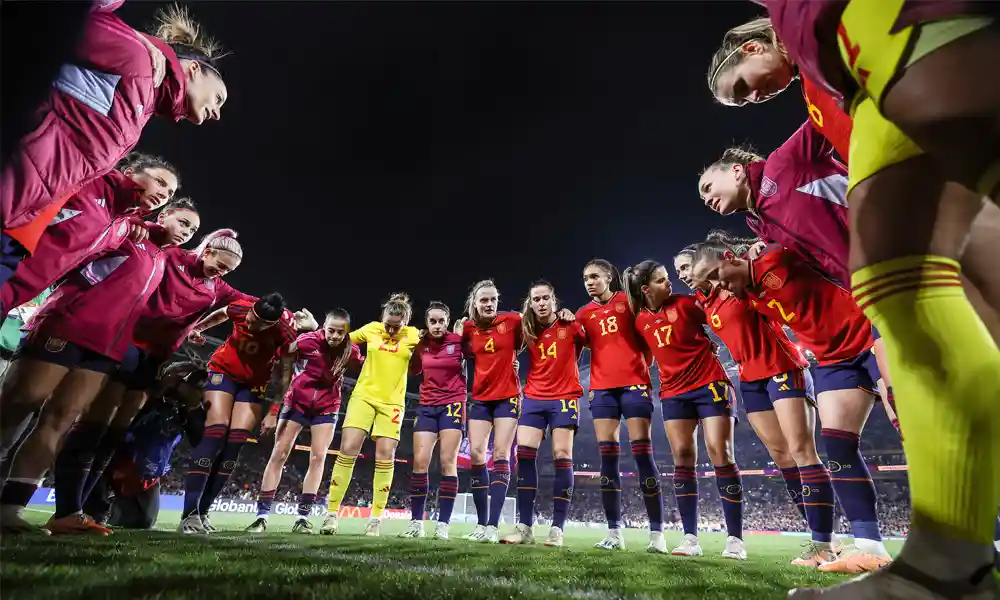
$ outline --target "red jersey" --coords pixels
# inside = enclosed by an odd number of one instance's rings
[[[853,119],[841,109],[839,100],[827,90],[818,86],[805,77],[800,76],[801,85],[810,118],[818,131],[831,143],[844,162],[848,161],[850,138],[853,127]]]
[[[481,328],[471,321],[465,321],[462,337],[466,352],[474,358],[474,377],[471,398],[478,401],[506,400],[520,396],[520,381],[513,363],[522,345],[521,317],[520,313],[499,313],[488,328]]]
[[[707,325],[705,312],[693,295],[671,295],[658,311],[654,312],[644,308],[635,318],[635,326],[652,353],[658,368],[660,380],[660,398],[664,399],[682,394],[719,380],[728,381],[726,373],[713,351],[711,341],[703,328]]]
[[[234,380],[253,388],[266,386],[270,380],[275,360],[288,351],[289,347],[296,339],[293,315],[286,310],[277,324],[260,331],[249,331],[246,318],[253,305],[251,301],[239,300],[227,306],[227,314],[233,326],[233,331],[222,345],[212,355],[209,361],[208,370],[226,374]]]
[[[409,375],[418,375],[423,373],[423,380],[420,386],[420,404],[434,406],[466,401],[468,392],[466,378],[465,360],[462,344],[462,336],[449,332],[440,340],[427,336],[421,340],[412,355],[409,366]]]
[[[586,335],[579,321],[565,323],[558,320],[543,330],[533,344],[528,344],[527,350],[530,358],[530,370],[526,379],[525,396],[533,399],[544,400],[577,399],[583,395],[577,362],[580,353],[586,342]]]
[[[747,300],[741,299],[716,287],[707,297],[699,291],[697,295],[704,307],[710,326],[728,348],[732,357],[738,364],[740,380],[749,382],[763,380],[788,371],[805,368],[809,365],[798,349],[788,338],[780,324],[770,321],[752,308]]]
[[[649,370],[644,348],[634,327],[634,317],[623,292],[618,291],[603,305],[595,300],[577,310],[576,318],[586,333],[590,349],[591,363],[590,390],[605,390],[637,385],[650,385]]]
[[[790,251],[776,245],[767,247],[758,258],[750,262],[751,286],[747,291],[751,301],[751,306],[769,318],[786,325],[795,333],[802,345],[814,353],[819,364],[824,365],[855,358],[873,346],[871,325],[849,292],[821,275]]]

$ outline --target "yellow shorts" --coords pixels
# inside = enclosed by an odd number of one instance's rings
[[[923,154],[923,150],[892,123],[887,120],[880,114],[871,98],[864,97],[855,107],[853,127],[850,140],[850,161],[848,165],[849,177],[848,194],[858,184],[888,167]]]
[[[342,428],[354,428],[364,430],[374,439],[384,437],[399,440],[401,435],[402,421],[405,410],[405,406],[384,403],[371,400],[365,398],[351,396]]]

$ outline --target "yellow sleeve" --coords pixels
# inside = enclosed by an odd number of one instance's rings
[[[420,341],[419,331],[416,327],[408,326],[407,329],[407,342],[411,347],[415,347]]]
[[[351,342],[360,344],[362,343],[367,344],[373,336],[379,323],[375,322],[370,322],[359,329],[351,331],[349,335]]]

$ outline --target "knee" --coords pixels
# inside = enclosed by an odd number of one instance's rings
[[[803,440],[790,440],[788,446],[788,452],[797,465],[801,466],[815,464],[817,457],[815,446],[809,439]]]
[[[395,459],[395,448],[376,448],[375,456],[376,460],[384,461],[393,460]]]
[[[309,469],[317,469],[322,470],[324,467],[326,458],[325,454],[311,454],[309,460]],[[285,456],[287,459],[288,453],[286,452]]]
[[[723,465],[735,462],[731,446],[728,441],[720,443],[706,443],[706,449],[714,465]]]
[[[552,456],[554,460],[568,460],[572,459],[572,452],[571,448],[553,448]]]
[[[673,448],[671,450],[675,464],[686,465],[693,465],[696,461],[696,455],[695,446],[686,446]]]

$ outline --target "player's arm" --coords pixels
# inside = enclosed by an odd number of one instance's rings
[[[410,376],[414,376],[419,375],[422,371],[422,360],[421,356],[422,352],[422,343],[416,346],[411,356],[408,368],[408,372]]]
[[[365,344],[369,343],[375,328],[379,323],[371,322],[356,330],[352,330],[349,334],[350,341],[357,344]]]
[[[231,318],[230,311],[231,305],[220,308],[210,313],[204,317],[197,323],[189,334],[189,338],[195,338],[191,340],[197,343],[200,338],[203,343],[203,332],[223,323]]]

